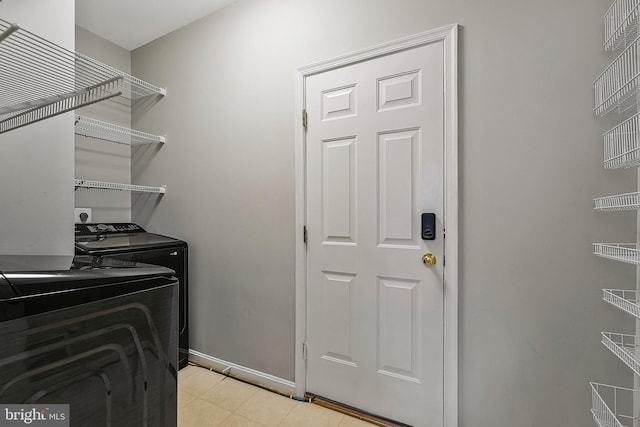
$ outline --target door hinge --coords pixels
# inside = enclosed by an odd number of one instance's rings
[[[305,225],[303,228],[303,239],[305,244],[307,244],[308,237],[307,228]]]
[[[302,346],[302,352],[303,360],[307,360],[308,351],[307,348],[307,344],[305,341]]]
[[[302,114],[302,124],[305,130],[307,129],[308,121],[308,117],[307,110],[305,109],[303,109]]]

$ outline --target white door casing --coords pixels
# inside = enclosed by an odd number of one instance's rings
[[[297,70],[297,107],[307,108],[309,128],[305,137],[301,124],[296,124],[296,323],[296,389],[298,396],[307,391],[413,425],[457,426],[457,173],[456,24],[406,38]],[[438,220],[437,240],[425,241],[420,238],[420,216],[421,212],[435,212]],[[433,252],[439,261],[428,270],[421,264],[422,253]],[[302,345],[308,338],[308,361],[303,360]],[[303,225],[308,224],[308,249],[303,242]],[[446,224],[446,245],[442,225]]]

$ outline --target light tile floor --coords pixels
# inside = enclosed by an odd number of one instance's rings
[[[374,425],[307,402],[300,402],[198,367],[189,366],[179,371],[178,384],[178,427],[345,427],[370,427]]]

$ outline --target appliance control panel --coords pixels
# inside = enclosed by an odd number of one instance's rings
[[[133,223],[85,223],[83,224],[75,224],[75,236],[108,235],[106,234],[136,233],[147,232],[140,226]]]

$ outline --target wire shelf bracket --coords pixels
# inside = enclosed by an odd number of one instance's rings
[[[597,256],[622,262],[631,264],[640,265],[640,250],[637,249],[638,245],[637,244],[617,243],[594,243],[593,253]]]
[[[591,410],[594,420],[599,427],[618,427],[633,426],[637,418],[633,416],[633,402],[634,398],[640,390],[631,389],[596,383],[590,383],[592,391],[592,408]]]
[[[632,192],[634,193],[629,193],[604,197],[594,199],[594,209],[601,211],[612,211],[635,210],[640,209],[640,192]]]
[[[80,188],[85,189],[113,190],[144,193],[166,194],[166,186],[162,186],[158,187],[129,184],[116,183],[110,182],[76,179],[75,182],[75,186],[76,190]]]
[[[635,336],[631,335],[607,332],[602,332],[602,344],[606,347],[631,369],[635,374],[640,375],[640,356],[639,349],[636,343]]]
[[[638,298],[638,292],[634,290],[608,289],[603,289],[603,300],[615,307],[633,316],[638,319],[640,319],[640,306]]]
[[[160,88],[86,56],[63,48],[16,25],[0,19],[0,134],[5,132],[94,103],[117,97],[133,100],[152,95],[161,96],[166,95],[166,89]]]
[[[81,136],[103,140],[127,145],[156,143],[163,144],[166,142],[166,136],[160,136],[120,126],[84,116],[75,115],[75,134]]]

